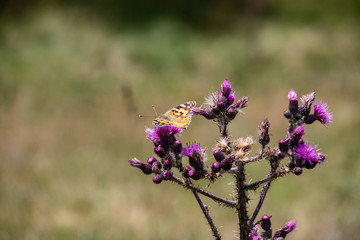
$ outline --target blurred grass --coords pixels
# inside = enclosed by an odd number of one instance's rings
[[[138,118],[138,114],[152,115],[151,104],[155,104],[159,112],[186,101],[195,100],[200,104],[210,91],[217,90],[222,79],[229,76],[238,96],[247,95],[251,99],[244,115],[237,118],[230,127],[233,137],[255,135],[257,126],[266,116],[270,119],[273,144],[283,135],[287,125],[281,114],[287,106],[287,91],[294,87],[300,96],[316,89],[318,97],[328,102],[335,116],[334,124],[327,128],[318,125],[306,126],[307,139],[316,142],[328,156],[327,163],[298,177],[292,176],[275,182],[260,214],[272,214],[274,229],[280,228],[287,220],[296,219],[299,227],[290,239],[356,239],[360,219],[359,202],[360,159],[358,155],[360,122],[359,99],[360,88],[359,73],[360,54],[359,31],[356,23],[346,20],[333,24],[284,23],[276,20],[254,25],[251,29],[241,26],[222,33],[206,32],[201,33],[167,19],[152,22],[148,27],[139,29],[113,29],[94,16],[78,10],[58,10],[50,8],[21,20],[3,23],[0,38],[0,239],[209,239],[210,233],[191,194],[172,184],[154,185],[149,177],[128,166],[127,159],[135,156],[143,160],[152,154],[152,145],[144,139],[144,126],[151,126],[151,118]],[[218,135],[216,127],[213,123],[194,117],[192,124],[182,135],[181,141],[199,141],[210,150]],[[225,239],[231,239],[236,228],[236,216],[231,210],[223,209],[206,200]],[[231,194],[230,178],[226,177],[209,189],[225,196]],[[266,174],[261,163],[250,167],[248,171],[254,181]],[[257,199],[259,193],[254,193],[252,199]]]

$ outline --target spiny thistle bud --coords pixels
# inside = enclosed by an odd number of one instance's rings
[[[217,105],[217,107],[216,107],[219,112],[221,112],[225,111],[226,107],[226,105],[225,101],[222,101],[220,100]]]
[[[148,164],[152,165],[153,163],[159,161],[154,157],[149,157],[147,161]]]
[[[261,123],[262,124],[258,126],[259,142],[263,147],[264,148],[270,141],[269,133],[268,133],[270,125],[270,124],[267,118]]]
[[[173,149],[173,151],[176,153],[180,154],[182,151],[182,145],[181,141],[177,140],[174,142]]]
[[[151,164],[153,173],[158,174],[162,171],[161,170],[162,166],[160,162],[156,160],[157,161],[155,161]]]
[[[297,95],[295,91],[293,90],[295,89],[291,89],[288,95],[289,103],[289,108],[288,108],[290,112],[294,115],[298,112],[298,104]]]
[[[219,162],[215,162],[213,163],[211,168],[214,173],[218,173],[221,169],[221,163]]]
[[[199,171],[192,169],[188,171],[188,176],[194,180],[198,180],[202,178],[204,176],[202,171]]]
[[[163,168],[166,170],[170,170],[172,167],[172,162],[168,159],[167,159],[163,161]]]
[[[187,166],[183,169],[183,173],[182,173],[185,178],[189,178],[190,177],[189,174],[188,174],[191,169],[191,167]]]
[[[226,157],[224,153],[217,149],[215,149],[213,153],[214,157],[217,162],[221,162]]]
[[[298,176],[299,175],[303,174],[302,173],[302,168],[298,167],[296,167],[293,169],[293,173]]]
[[[271,221],[269,216],[268,215],[265,215],[262,217],[261,224],[262,229],[266,232],[263,232],[261,236],[267,239],[270,238],[271,238],[272,234]]]
[[[264,215],[262,218],[261,222],[261,226],[263,230],[267,230],[271,229],[271,221],[269,216],[268,215]]]
[[[235,156],[233,155],[228,155],[225,159],[221,161],[221,168],[226,171],[231,169],[232,165],[235,160]]]
[[[285,110],[287,111],[284,111],[284,117],[288,119],[290,119],[292,115],[290,111],[289,110]]]
[[[155,184],[160,184],[161,183],[163,179],[161,175],[158,174],[154,176],[153,179],[152,179]]]
[[[241,98],[233,105],[235,108],[241,109],[246,107],[248,102],[248,97],[245,96]]]
[[[287,141],[283,140],[279,140],[279,150],[284,153],[285,153],[287,152],[289,148],[288,149],[288,145]]]
[[[158,146],[154,148],[154,150],[155,154],[156,154],[161,158],[165,157],[166,153],[165,149],[160,145],[158,145]]]
[[[146,164],[142,162],[136,158],[131,158],[133,159],[129,159],[128,161],[131,166],[139,168],[144,174],[148,175],[154,172],[152,170],[152,165],[148,164]]]
[[[162,178],[165,180],[171,180],[173,175],[173,172],[169,170],[164,170],[161,174]]]
[[[304,123],[307,124],[311,124],[316,121],[316,117],[315,114],[311,114],[304,117]]]
[[[227,116],[229,120],[233,120],[236,116],[238,112],[238,111],[237,109],[233,107],[229,107],[229,108],[226,112],[226,116]]]

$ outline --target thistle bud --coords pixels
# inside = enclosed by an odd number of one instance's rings
[[[307,124],[311,124],[316,121],[316,116],[315,114],[311,114],[304,117],[304,122]]]
[[[156,154],[161,158],[165,157],[166,153],[165,149],[160,145],[158,145],[158,146],[154,148],[154,150],[155,154]]]
[[[187,166],[183,169],[183,171],[182,175],[186,178],[189,178],[190,177],[189,174],[188,174],[191,169],[191,167]]]
[[[148,164],[152,165],[153,163],[159,161],[154,157],[149,157],[147,161]]]
[[[288,119],[290,119],[292,115],[290,111],[289,110],[285,110],[287,111],[284,111],[284,117]]]
[[[213,172],[216,173],[218,173],[221,169],[221,163],[219,162],[215,162],[211,165],[213,166],[211,167]]]
[[[152,181],[156,184],[160,184],[162,181],[163,180],[161,175],[155,175],[152,180],[154,180]]]
[[[267,230],[271,229],[271,221],[269,216],[267,215],[265,215],[262,217],[261,224],[262,229],[266,231]]]
[[[224,159],[225,159],[226,156],[225,155],[223,152],[217,149],[215,150],[214,150],[213,154],[216,161],[219,162],[220,162]]]
[[[235,156],[234,155],[230,155],[228,156],[223,160],[221,162],[221,168],[226,171],[231,169],[232,165],[235,160]]]
[[[188,176],[194,180],[198,180],[203,177],[203,175],[201,171],[197,171],[193,169],[192,169],[188,171]]]
[[[169,170],[164,170],[166,171],[163,171],[161,175],[164,180],[171,180],[173,175],[173,172]]]
[[[284,153],[288,152],[288,145],[287,141],[283,140],[279,140],[279,150]]]
[[[163,161],[163,168],[166,170],[170,170],[172,166],[172,164],[170,160],[168,159],[167,159]]]
[[[264,148],[270,141],[270,139],[268,131],[270,126],[268,119],[265,119],[258,128],[259,138],[259,142]]]
[[[238,112],[238,111],[237,109],[233,107],[229,107],[229,108],[226,112],[226,116],[227,116],[229,120],[233,120],[236,116]]]
[[[173,151],[176,153],[180,154],[182,151],[182,145],[181,141],[177,140],[174,142],[173,149]]]
[[[298,176],[299,175],[303,174],[302,173],[302,168],[298,167],[296,167],[293,169],[293,173]]]
[[[129,159],[128,161],[131,166],[139,168],[144,174],[148,175],[154,172],[152,170],[152,165],[148,164],[146,164],[135,158],[131,158],[133,159]]]

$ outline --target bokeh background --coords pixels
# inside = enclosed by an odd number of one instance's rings
[[[359,155],[360,131],[360,2],[356,0],[340,1],[333,0],[305,1],[266,0],[246,1],[152,1],[148,0],[116,1],[45,0],[13,1],[0,2],[0,239],[190,239],[209,239],[211,234],[192,194],[171,183],[153,184],[150,176],[144,176],[136,169],[129,166],[127,160],[135,156],[144,161],[153,154],[153,145],[145,139],[144,129],[151,126],[152,117],[138,118],[139,114],[153,116],[152,103],[160,113],[186,101],[195,100],[201,105],[209,92],[219,89],[221,81],[228,76],[238,96],[249,96],[248,108],[229,125],[233,137],[256,135],[257,126],[266,116],[271,124],[272,146],[284,135],[287,125],[282,113],[287,107],[287,92],[293,87],[300,96],[316,89],[318,98],[328,102],[334,114],[334,123],[327,128],[318,123],[306,127],[306,139],[317,144],[328,157],[326,163],[299,176],[290,176],[274,182],[260,214],[272,215],[273,229],[279,229],[287,220],[297,220],[297,230],[288,237],[295,240],[314,239],[358,239],[360,223],[360,159]],[[182,142],[197,141],[210,150],[218,137],[218,130],[213,122],[195,116],[191,125],[181,136]],[[237,218],[233,211],[219,207],[211,201],[203,198],[209,206],[224,239],[233,239]],[[231,178],[225,177],[206,189],[228,198],[232,192]],[[264,177],[268,170],[267,164],[257,162],[248,168],[249,182]],[[259,192],[253,192],[250,210],[254,208]],[[200,186],[207,187],[207,182],[201,182]]]

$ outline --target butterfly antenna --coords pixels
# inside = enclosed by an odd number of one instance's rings
[[[152,103],[152,107],[156,117],[157,116],[159,115],[157,113],[155,107]]]
[[[155,114],[155,116],[151,116],[141,115],[140,113],[139,117],[141,118],[142,117],[154,117],[158,116],[154,105],[152,105],[153,110]]]

